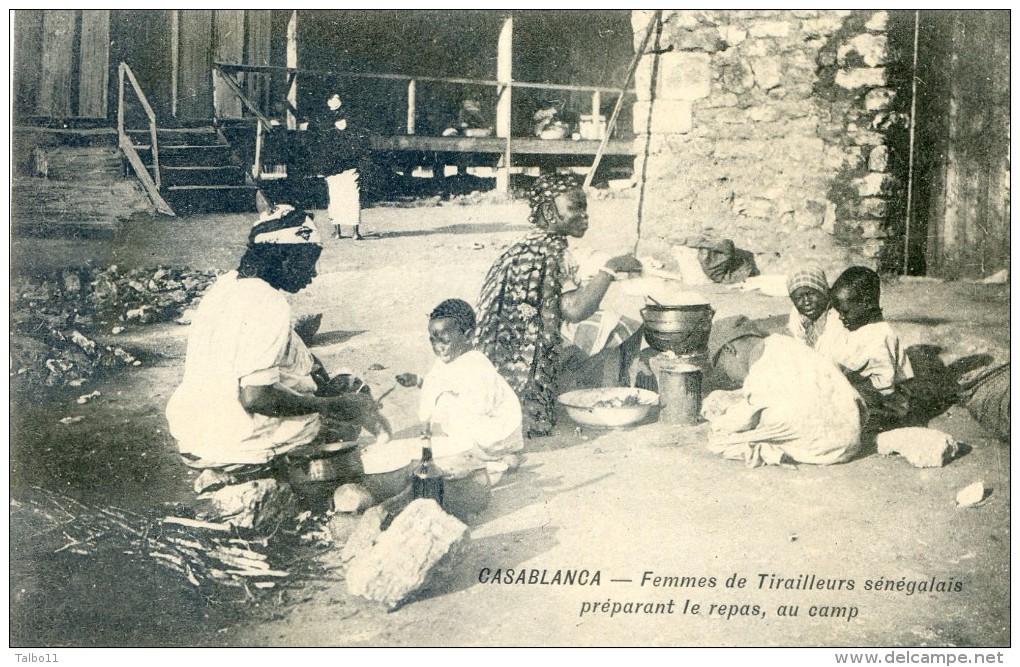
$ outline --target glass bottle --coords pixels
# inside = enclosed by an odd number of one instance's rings
[[[423,498],[434,499],[442,508],[443,502],[443,472],[433,460],[430,438],[426,434],[422,440],[422,455],[421,462],[414,472],[412,482],[412,491],[414,499]]]

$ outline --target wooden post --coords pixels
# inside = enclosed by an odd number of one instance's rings
[[[413,79],[408,82],[407,107],[407,115],[406,130],[408,135],[415,135],[416,107],[416,81]]]
[[[596,132],[596,136],[598,139],[598,131],[600,114],[601,104],[601,92],[597,90],[592,93],[592,126]]]
[[[83,117],[106,118],[109,81],[110,27],[110,10],[82,10],[81,23],[79,90],[78,114]]]
[[[171,39],[170,50],[171,48],[171,115],[175,118],[177,117],[178,107],[179,82],[180,74],[179,58],[180,44],[180,21],[179,10],[171,10],[170,15]]]
[[[498,95],[496,111],[496,135],[506,139],[506,145],[496,177],[496,191],[505,194],[509,193],[510,169],[512,163],[511,146],[512,58],[513,18],[509,16],[505,21],[499,35],[497,57],[497,67]]]
[[[287,67],[293,69],[298,68],[297,31],[297,10],[294,10],[288,23],[287,30]],[[293,130],[297,129],[297,119],[292,110],[297,108],[297,79],[296,72],[293,72],[289,82],[287,97],[289,104],[287,115],[287,130]]]

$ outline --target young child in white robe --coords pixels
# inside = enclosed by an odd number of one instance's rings
[[[472,334],[476,324],[474,311],[468,303],[459,299],[448,299],[439,304],[430,314],[428,327],[431,346],[438,359],[422,381],[410,373],[398,376],[398,382],[405,386],[420,386],[419,417],[424,427],[432,436],[433,455],[442,467],[470,467],[475,464],[488,470],[491,475],[518,466],[523,447],[521,406],[517,396],[484,354],[471,348]]]
[[[896,332],[884,319],[880,305],[880,276],[868,267],[856,266],[847,269],[833,282],[832,293],[833,305],[847,331],[838,347],[832,350],[831,355],[866,402],[869,413],[868,431],[875,433],[905,425],[904,421],[910,410],[909,380],[913,377],[913,369]]]

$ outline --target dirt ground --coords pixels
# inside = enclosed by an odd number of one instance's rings
[[[524,465],[494,488],[489,506],[469,520],[470,538],[452,573],[414,602],[390,614],[348,595],[341,576],[306,580],[256,604],[218,601],[151,566],[39,550],[29,535],[11,534],[11,646],[1010,646],[1010,450],[956,406],[930,422],[964,444],[962,455],[943,468],[916,469],[900,458],[872,454],[841,466],[751,469],[713,456],[703,447],[704,427],[683,428],[656,423],[621,430],[578,429],[564,416],[552,437],[527,442]],[[314,349],[332,372],[347,367],[384,391],[398,372],[424,372],[432,362],[425,329],[428,310],[445,297],[475,301],[486,270],[505,246],[527,231],[522,203],[446,203],[440,206],[380,206],[364,211],[365,242],[328,240],[315,282],[292,300],[296,312],[325,314]],[[12,397],[11,494],[15,500],[40,485],[89,504],[121,506],[154,517],[190,498],[192,473],[179,462],[162,412],[182,373],[188,328],[168,322],[104,336],[143,360],[142,366],[31,405]],[[224,270],[235,268],[251,217],[232,215],[175,219],[135,218],[112,238],[79,241],[16,239],[11,246],[16,270],[29,272],[74,261],[126,267],[162,264]],[[928,344],[943,363],[987,353],[998,363],[1009,359],[1009,286],[906,280],[885,287],[884,311],[907,345]],[[626,251],[634,240],[632,199],[592,200],[592,228],[582,244]],[[714,286],[701,289],[720,316],[742,313],[761,318],[787,314],[788,300]],[[599,572],[598,586],[481,583],[495,569]],[[414,430],[415,390],[398,388],[383,408],[399,432]],[[978,479],[992,490],[988,503],[964,510],[953,505],[957,490]],[[659,603],[673,613],[613,613],[616,603]],[[802,590],[809,577],[843,581],[837,590]],[[687,587],[654,586],[655,576],[699,578]],[[768,588],[772,576],[801,581],[800,588]],[[94,389],[103,395],[84,406],[74,398]],[[901,583],[898,590],[871,591],[876,581]],[[84,416],[78,423],[62,424],[66,416]]]

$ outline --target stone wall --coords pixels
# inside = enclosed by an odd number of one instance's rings
[[[784,271],[796,263],[815,262],[834,272],[854,262],[881,268],[895,244],[889,204],[898,184],[890,174],[889,133],[906,119],[896,108],[896,91],[888,85],[887,12],[811,10],[663,11],[661,29],[655,30],[636,74],[637,99],[634,109],[637,178],[644,174],[639,252],[670,261],[671,247],[696,238],[732,238],[738,246],[754,251],[762,272]],[[631,17],[637,49],[654,12],[635,11]]]

